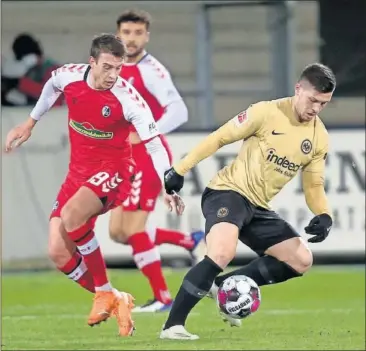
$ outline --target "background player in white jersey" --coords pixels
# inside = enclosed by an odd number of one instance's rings
[[[135,308],[134,312],[148,312],[163,311],[170,309],[172,301],[162,270],[160,256],[157,246],[161,244],[168,243],[183,247],[190,251],[195,261],[201,260],[205,249],[204,240],[204,233],[200,231],[194,232],[189,235],[175,230],[152,227],[147,224],[149,214],[154,210],[157,199],[162,189],[161,183],[153,166],[152,161],[135,129],[131,126],[130,140],[132,144],[132,151],[136,166],[135,176],[130,197],[119,207],[111,212],[110,229],[111,238],[117,242],[126,243],[132,246],[134,259],[137,266],[148,279],[155,297],[144,305]],[[161,133],[165,134],[174,130],[187,121],[188,113],[185,103],[174,85],[167,69],[151,55],[145,51],[145,47],[149,40],[150,15],[144,11],[134,10],[128,10],[121,14],[117,20],[117,31],[119,36],[124,42],[126,49],[125,61],[121,71],[121,76],[133,85],[149,105]],[[161,136],[162,143],[171,157],[170,150],[165,138]]]

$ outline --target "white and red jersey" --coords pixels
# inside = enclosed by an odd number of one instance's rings
[[[32,112],[31,117],[37,120],[51,107],[61,93],[64,93],[69,112],[68,117],[69,134],[71,150],[70,166],[70,173],[80,177],[89,177],[96,168],[100,168],[101,163],[109,163],[116,164],[131,161],[131,146],[128,140],[130,127],[132,124],[142,140],[146,141],[153,138],[151,148],[156,150],[156,139],[160,142],[158,136],[159,132],[148,105],[137,91],[126,81],[119,77],[113,87],[108,90],[94,90],[89,83],[90,66],[86,64],[68,64],[52,72],[50,80],[46,83],[41,96]],[[170,168],[166,153],[160,150],[158,159],[161,164],[159,173],[163,173],[164,168]]]
[[[139,62],[131,64],[129,62],[124,64],[121,71],[121,77],[129,82],[141,95],[150,107],[151,111],[161,133],[165,134],[175,129],[188,120],[188,110],[175,86],[167,69],[155,58],[151,54],[146,53]],[[130,131],[135,131],[133,125]]]

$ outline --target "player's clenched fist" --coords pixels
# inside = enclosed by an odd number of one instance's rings
[[[164,179],[165,189],[167,193],[168,194],[172,195],[173,193],[177,193],[182,189],[184,182],[184,177],[177,173],[173,167],[164,172]]]
[[[25,122],[17,126],[10,130],[6,138],[5,148],[5,152],[9,152],[13,150],[14,148],[18,147],[29,139],[31,135],[32,130],[36,122],[36,121],[30,118]]]
[[[312,238],[308,239],[308,242],[313,243],[318,243],[324,241],[327,237],[331,229],[332,225],[332,218],[327,214],[322,214],[317,216],[316,216],[312,219],[307,227],[305,227],[305,232],[308,234],[314,235]]]

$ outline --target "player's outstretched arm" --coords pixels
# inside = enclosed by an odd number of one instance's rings
[[[165,188],[168,194],[174,192],[178,193],[184,185],[184,175],[191,169],[201,161],[214,154],[217,150],[225,145],[248,138],[260,132],[260,130],[268,114],[268,102],[260,102],[241,112],[221,127],[207,137],[192,150],[184,158],[168,171],[165,174]]]
[[[10,130],[7,136],[5,146],[5,152],[11,152],[13,149],[18,147],[28,140],[30,137],[33,129],[39,119],[51,108],[58,98],[62,93],[58,88],[54,86],[53,80],[51,77],[46,83],[43,88],[41,95],[38,100],[35,106],[26,121],[17,126]]]
[[[316,153],[313,159],[308,165],[304,167],[302,175],[303,190],[308,208],[313,212],[315,216],[305,228],[305,232],[314,236],[307,241],[314,243],[322,242],[328,235],[332,225],[331,211],[328,202],[324,187],[325,171],[325,162],[328,150],[328,145],[327,141],[322,149]]]
[[[174,167],[175,171],[182,176],[200,162],[213,154],[219,149],[224,146],[235,142],[239,140],[243,140],[256,134],[261,128],[268,113],[268,102],[260,102],[241,112],[214,132],[209,135],[204,139],[181,160]]]

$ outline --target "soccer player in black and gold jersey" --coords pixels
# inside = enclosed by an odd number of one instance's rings
[[[331,211],[328,204],[324,188],[324,178],[325,162],[328,151],[328,134],[318,115],[331,99],[336,85],[335,77],[331,69],[319,63],[306,66],[295,86],[294,96],[271,101],[265,101],[254,104],[240,113],[206,138],[165,174],[165,186],[167,193],[179,192],[183,185],[185,174],[202,160],[210,156],[223,146],[240,140],[244,141],[237,157],[233,162],[219,171],[209,183],[202,196],[202,209],[206,222],[207,256],[186,274],[167,320],[160,335],[164,339],[198,339],[197,335],[190,334],[184,327],[187,316],[200,299],[208,294],[215,295],[218,286],[230,275],[245,275],[253,279],[259,286],[283,282],[289,279],[301,276],[311,268],[313,260],[311,252],[306,243],[290,224],[269,208],[269,202],[301,169],[306,203],[315,216],[305,229],[305,233],[313,235],[308,241],[314,243],[321,242],[327,237],[332,225]],[[257,253],[259,257],[241,269],[219,276],[235,256],[238,239]],[[225,317],[233,325],[240,325],[240,322]]]

